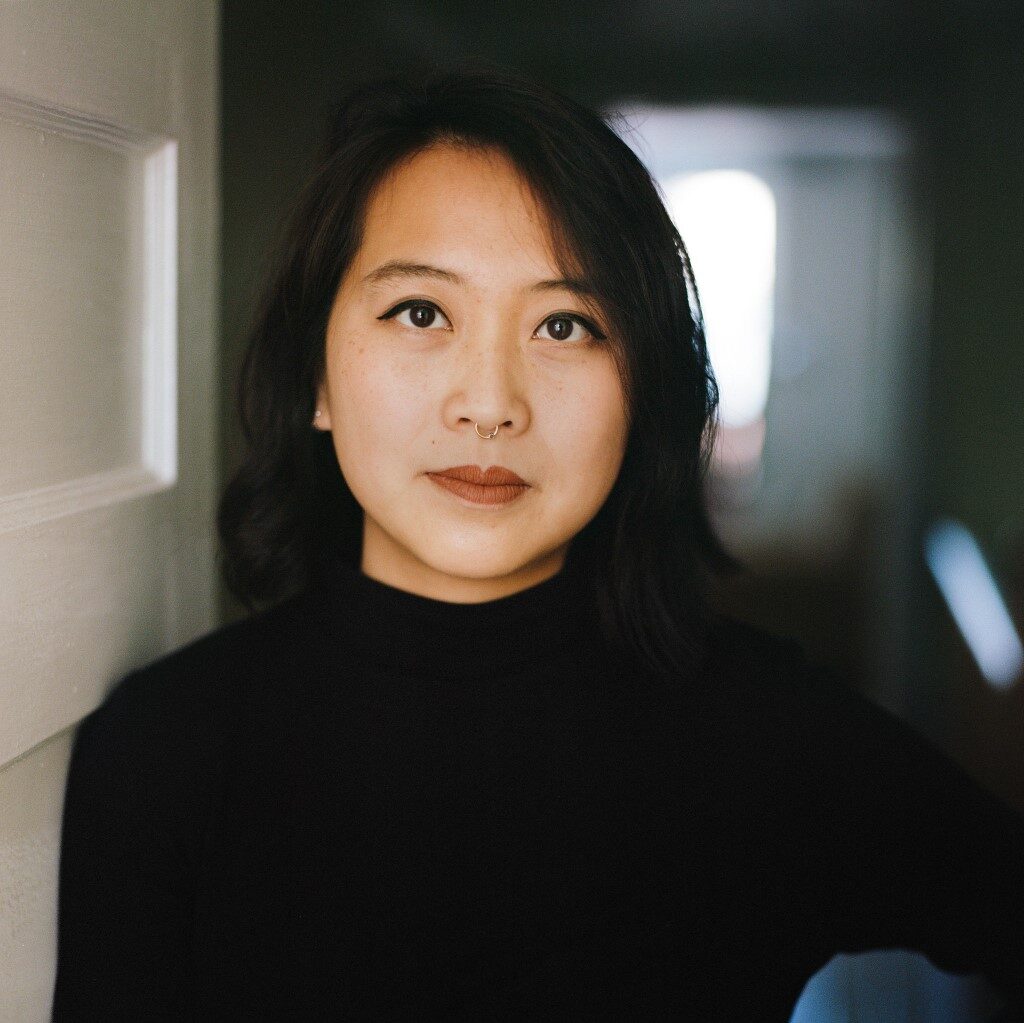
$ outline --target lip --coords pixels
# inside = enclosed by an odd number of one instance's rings
[[[425,473],[431,480],[442,488],[471,503],[481,505],[505,505],[521,496],[531,487],[520,476],[503,466],[491,466],[485,471],[474,465],[463,465]]]
[[[438,475],[479,485],[488,486],[508,485],[521,486],[527,486],[526,481],[512,471],[502,466],[491,466],[485,471],[474,465],[464,465],[438,470],[428,475]]]

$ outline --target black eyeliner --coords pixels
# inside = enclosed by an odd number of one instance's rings
[[[600,331],[596,326],[596,325],[582,317],[579,317],[580,321],[592,335],[597,340],[603,341],[607,339],[607,335]]]
[[[607,336],[597,328],[595,324],[585,317],[576,313],[566,311],[553,313],[544,319],[541,325],[557,318],[566,318],[583,326],[591,335],[594,340],[602,341],[607,340]],[[376,318],[379,321],[390,319],[407,309],[419,306],[423,306],[431,308],[441,315],[445,315],[441,309],[432,301],[423,299],[408,299],[399,303]]]
[[[580,314],[569,312],[558,312],[546,317],[542,324],[546,323],[559,318],[567,318],[583,326],[592,336],[594,340],[602,341],[607,340],[607,336],[598,329],[596,325]]]
[[[380,321],[388,319],[409,308],[420,306],[430,307],[442,315],[445,315],[436,304],[428,300],[416,299],[410,299],[401,302],[376,318]]]

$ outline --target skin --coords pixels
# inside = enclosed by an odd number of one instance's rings
[[[429,598],[470,604],[503,597],[540,583],[561,570],[571,539],[597,514],[617,478],[628,438],[623,393],[609,344],[556,314],[578,314],[608,336],[607,324],[592,301],[565,286],[539,285],[564,279],[552,251],[547,219],[512,164],[500,153],[436,145],[394,167],[369,199],[363,241],[336,294],[326,332],[325,376],[318,387],[316,428],[330,431],[341,471],[364,513],[361,571],[380,582]],[[473,506],[438,486],[426,473],[466,464],[509,467],[531,485],[521,497],[507,505]],[[406,272],[373,275],[394,262],[438,268],[455,277]],[[399,303],[413,299],[432,304],[435,314],[414,309],[380,320]],[[495,439],[479,438],[474,423],[485,433],[502,424]]]

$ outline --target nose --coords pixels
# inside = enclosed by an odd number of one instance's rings
[[[510,436],[522,433],[529,425],[529,405],[525,391],[526,373],[518,343],[496,323],[491,329],[481,328],[454,349],[451,383],[443,408],[444,425],[450,430],[474,433],[481,438]]]

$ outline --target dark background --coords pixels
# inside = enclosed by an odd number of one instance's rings
[[[755,2],[566,3],[556,0],[490,6],[476,2],[280,2],[226,0],[222,6],[223,356],[222,475],[230,474],[240,451],[233,396],[241,343],[274,229],[306,173],[331,100],[348,84],[421,63],[483,58],[521,71],[599,108],[626,100],[824,107],[870,106],[892,110],[907,123],[920,146],[912,189],[929,220],[932,273],[922,455],[913,513],[917,537],[938,516],[954,516],[973,530],[1012,605],[1019,630],[1024,622],[1024,325],[1024,5],[988,0],[942,4]],[[913,614],[913,666],[900,711],[985,783],[1024,810],[1024,682],[1004,694],[986,686],[918,555]],[[736,614],[803,641],[813,655],[864,689],[867,656],[864,602],[872,598],[861,569],[874,524],[837,564],[819,572],[769,557],[725,588],[722,600]],[[224,616],[235,617],[240,609],[224,594]]]

